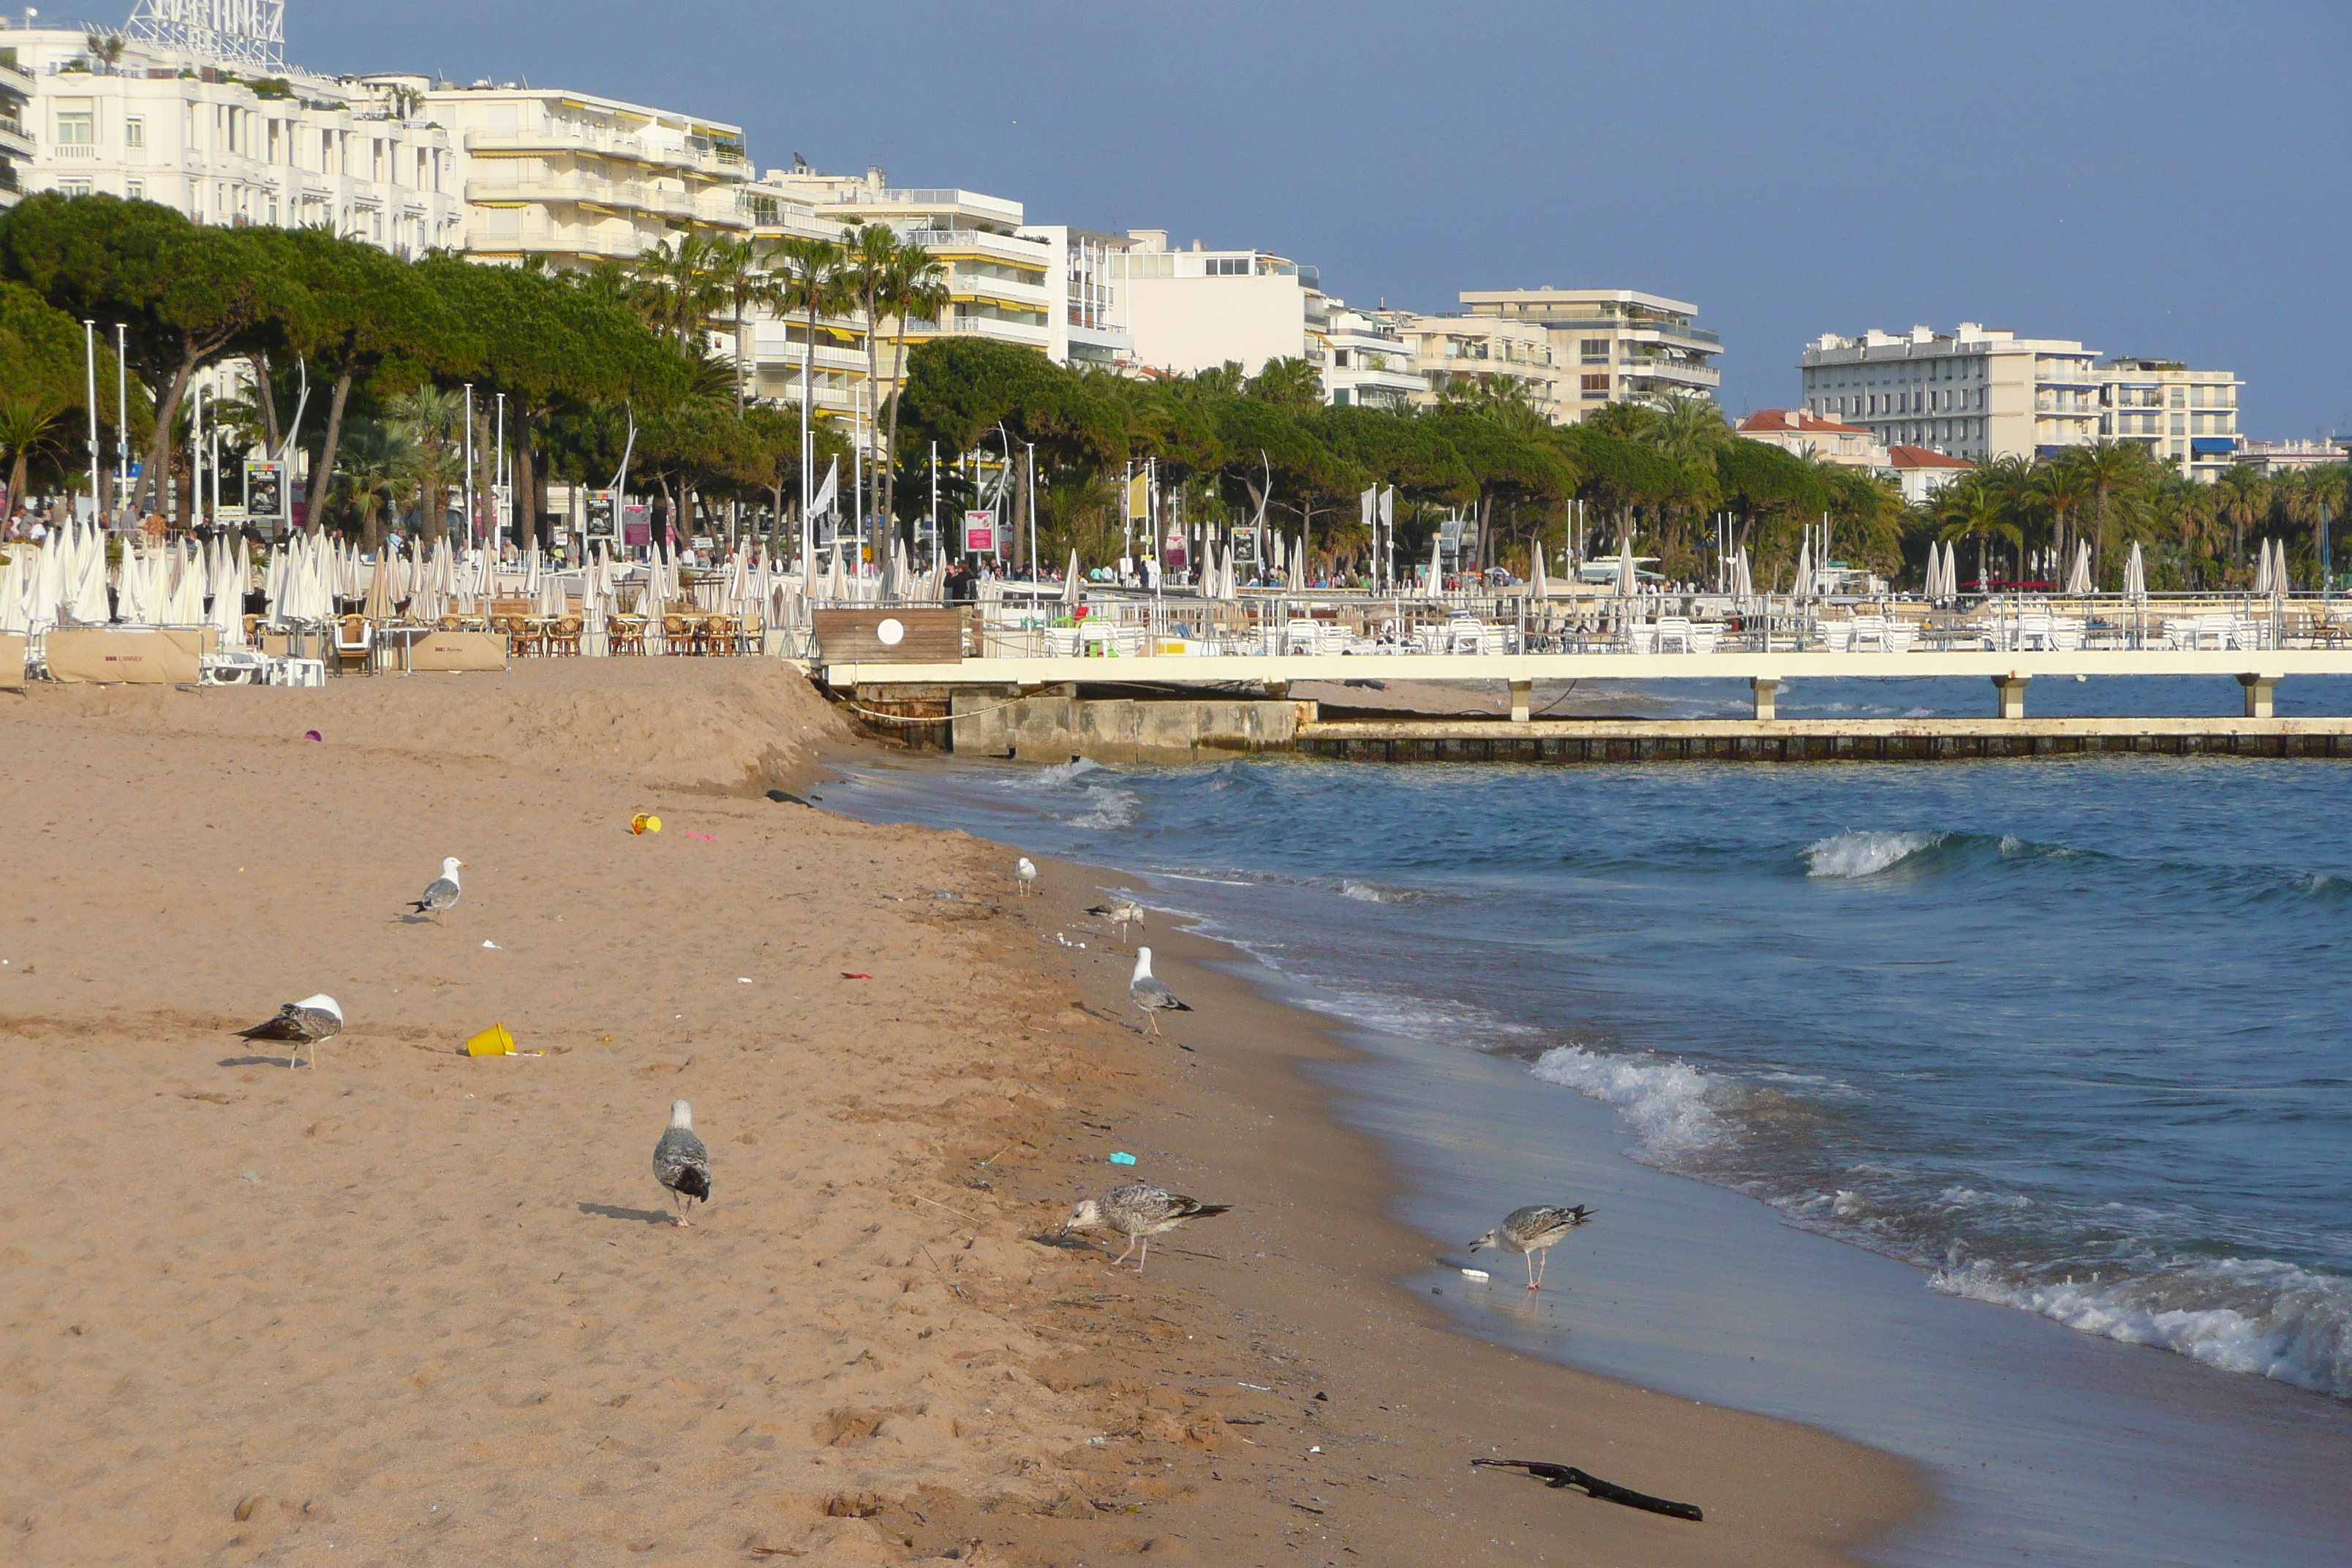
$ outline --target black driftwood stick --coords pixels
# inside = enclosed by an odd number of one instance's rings
[[[1654,1497],[1606,1481],[1574,1467],[1539,1461],[1476,1458],[1472,1461],[1475,1466],[1521,1468],[1555,1489],[1575,1487],[1595,1499],[1691,1521],[1701,1521],[1704,1514],[1698,1506]]]

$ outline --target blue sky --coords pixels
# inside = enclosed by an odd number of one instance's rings
[[[1725,342],[1723,401],[1734,413],[1792,401],[1801,345],[1817,333],[1971,321],[2239,373],[2247,434],[2270,438],[2352,429],[2352,6],[2345,1],[2003,5],[1159,4],[646,4],[427,0],[335,6],[292,0],[289,56],[326,71],[413,69],[596,90],[744,124],[758,163],[854,170],[878,161],[900,184],[955,184],[1023,200],[1033,221],[1169,228],[1175,241],[1266,247],[1319,266],[1326,288],[1352,300],[1447,310],[1461,289],[1544,285],[1635,287],[1694,301]]]

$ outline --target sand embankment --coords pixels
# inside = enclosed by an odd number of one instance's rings
[[[1867,1449],[1515,1359],[1454,1335],[1386,1282],[1418,1263],[1414,1240],[1380,1219],[1382,1176],[1363,1142],[1332,1126],[1297,1068],[1331,1049],[1310,1026],[1197,962],[1216,950],[1161,932],[1162,970],[1201,1009],[1156,1043],[1118,1015],[1127,964],[1078,922],[1091,886],[1056,869],[1045,899],[1011,900],[1001,852],[957,835],[861,825],[761,797],[751,785],[800,784],[840,731],[807,688],[772,667],[593,660],[480,677],[337,681],[322,692],[62,691],[0,697],[0,826],[12,891],[0,932],[0,1136],[16,1153],[0,1211],[0,1539],[26,1564],[696,1563],[796,1554],[814,1563],[1096,1563],[1136,1554],[1204,1562],[1819,1563],[1908,1504],[1907,1472]],[[1236,1213],[1176,1237],[1139,1279],[1040,1240],[1076,1195],[1110,1184],[1110,1149]],[[1710,1509],[1695,1527],[1469,1470],[1468,1457],[1523,1447]],[[716,1199],[691,1230],[668,1227],[646,1162],[678,1096],[713,1151]],[[341,999],[351,1026],[303,1071],[226,1033],[320,989]],[[399,918],[445,854],[467,860],[465,901],[440,924]],[[541,1057],[467,1060],[458,1042],[495,1021]],[[657,838],[625,831],[643,809],[666,818]]]

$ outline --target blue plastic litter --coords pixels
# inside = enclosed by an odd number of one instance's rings
[[[1112,1153],[1108,1156],[1110,1163],[1131,1166],[1138,1163],[1136,1157],[1129,1153],[1120,1152]]]

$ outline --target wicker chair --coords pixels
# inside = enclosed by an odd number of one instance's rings
[[[674,654],[700,655],[706,651],[704,640],[704,624],[698,619],[690,619],[685,616],[672,615],[663,617],[662,631],[668,652]]]
[[[642,655],[646,653],[646,623],[643,618],[633,616],[613,616],[608,623],[608,638],[611,653],[617,656],[626,654]]]
[[[548,623],[545,630],[546,650],[550,656],[578,657],[581,651],[582,621],[578,616],[565,616]]]

